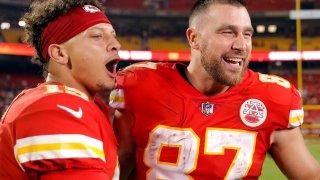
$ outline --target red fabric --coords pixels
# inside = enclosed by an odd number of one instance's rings
[[[259,80],[259,75],[251,70],[247,70],[242,83],[230,89],[225,93],[210,97],[205,96],[192,87],[177,71],[176,66],[169,64],[158,64],[156,70],[154,65],[149,68],[134,65],[118,76],[117,83],[117,89],[123,89],[125,109],[133,114],[132,136],[136,143],[136,160],[138,179],[179,179],[193,179],[197,180],[212,179],[258,179],[270,142],[270,136],[273,130],[288,128],[290,110],[301,109],[300,97],[294,87],[285,88],[275,83],[267,83]],[[256,127],[250,127],[244,124],[240,117],[242,104],[249,99],[258,99],[263,102],[268,112],[264,123]],[[213,113],[207,116],[202,113],[200,105],[204,102],[213,104]],[[178,156],[174,151],[172,154],[173,147],[179,150]],[[241,174],[245,174],[243,178]]]
[[[61,16],[56,19],[48,24],[48,25],[44,30],[41,36],[41,44],[42,56],[45,60],[49,60],[48,50],[49,44],[59,44],[63,43],[75,36],[89,27],[99,23],[104,23],[111,24],[106,15],[96,7],[89,5],[84,6],[72,9],[64,15]]]
[[[68,179],[111,179],[116,175],[114,174],[117,169],[117,142],[110,124],[109,119],[93,101],[82,98],[78,92],[57,83],[52,82],[41,84],[37,87],[23,92],[17,97],[0,123],[0,179],[12,180],[16,179],[23,180],[28,180],[31,176],[34,179],[61,179],[64,175]],[[105,162],[98,158],[83,156],[62,158],[56,153],[49,157],[36,160],[32,159],[32,155],[28,156],[29,161],[18,163],[19,157],[15,157],[14,150],[18,141],[25,138],[42,136],[45,135],[61,135],[62,138],[71,135],[82,135],[102,142],[105,158]],[[74,114],[58,107],[59,104],[74,110],[81,108],[82,112],[82,116],[77,118]],[[107,107],[100,102],[102,109],[107,110]],[[85,153],[89,154],[89,151],[81,151]],[[80,174],[84,178],[79,178]]]

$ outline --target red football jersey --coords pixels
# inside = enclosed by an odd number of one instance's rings
[[[247,69],[241,84],[231,88],[222,94],[210,97],[204,95],[192,87],[179,73],[177,67],[187,68],[182,65],[165,63],[158,64],[150,63],[135,64],[121,72],[117,79],[117,89],[112,92],[110,104],[115,108],[125,109],[133,114],[133,119],[131,132],[136,144],[136,166],[139,179],[234,179],[259,179],[265,157],[270,145],[270,135],[275,130],[290,128],[302,125],[303,119],[303,112],[299,93],[288,81],[276,76],[257,73]]]
[[[117,142],[112,129],[109,119],[109,114],[105,105],[98,98],[94,101],[90,100],[85,94],[75,89],[55,83],[44,83],[33,89],[26,90],[19,94],[14,100],[12,104],[2,118],[0,126],[0,179],[17,179],[21,180],[30,179],[59,179],[70,176],[76,179],[118,179],[119,173],[117,154]]]

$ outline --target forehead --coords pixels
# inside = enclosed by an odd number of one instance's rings
[[[214,4],[209,5],[209,6],[206,10],[199,14],[197,21],[206,26],[211,23],[211,26],[220,26],[221,24],[226,25],[230,25],[238,27],[252,27],[251,22],[251,20],[248,12],[246,8],[245,7],[226,4],[212,3]]]
[[[115,31],[112,25],[110,24],[104,23],[101,23],[94,25],[90,27],[87,29],[85,30],[87,31],[96,30],[94,29],[102,30],[107,32],[111,32],[114,33]]]
[[[95,33],[100,32],[100,33],[112,35],[116,35],[116,33],[112,25],[110,24],[104,23],[101,23],[94,25],[88,28],[82,32],[75,36],[66,42],[70,42],[79,41],[83,40],[83,38],[88,37],[93,33]]]

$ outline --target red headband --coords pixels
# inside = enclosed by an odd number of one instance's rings
[[[83,31],[88,28],[96,24],[100,23],[104,23],[111,24],[106,15],[102,12],[96,7],[91,5],[83,5],[85,6],[75,8],[70,10],[64,15],[61,16],[49,23],[47,27],[44,30],[41,36],[41,50],[42,56],[47,62],[50,58],[48,52],[49,45],[54,44],[60,44],[65,42]]]

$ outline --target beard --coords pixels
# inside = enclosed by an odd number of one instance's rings
[[[210,53],[214,50],[209,50],[207,45],[202,46],[204,47],[201,51],[201,63],[203,67],[212,78],[216,81],[222,84],[229,86],[234,86],[240,84],[244,75],[246,69],[249,63],[249,61],[247,58],[243,65],[241,72],[236,72],[228,71],[224,66],[223,62],[223,58],[219,58],[214,56],[214,54]],[[221,56],[225,58],[225,55]]]

